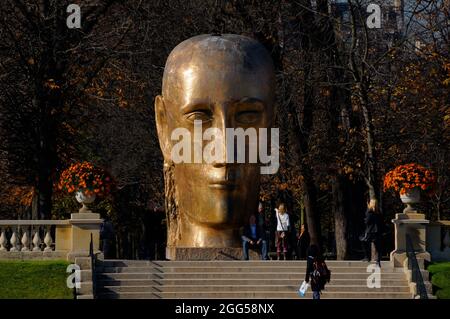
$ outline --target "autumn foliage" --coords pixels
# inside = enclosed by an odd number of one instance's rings
[[[432,189],[436,181],[435,177],[432,172],[428,169],[418,164],[414,163],[411,163],[398,166],[394,169],[388,172],[385,177],[384,182],[384,190],[393,189],[398,192],[402,195],[406,193],[407,190],[412,189],[417,187],[424,191],[430,192]]]
[[[74,163],[67,169],[63,171],[60,177],[58,188],[59,190],[64,191],[70,194],[82,190],[87,195],[106,195],[110,192],[112,183],[111,177],[103,170],[94,166],[94,165],[88,162]]]

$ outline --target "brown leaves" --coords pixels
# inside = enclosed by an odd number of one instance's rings
[[[51,90],[59,90],[60,88],[60,86],[56,83],[54,79],[47,79],[49,80],[45,81],[44,86],[45,87],[50,89]]]
[[[98,75],[92,82],[92,84],[84,91],[89,95],[94,98],[111,101],[120,108],[128,108],[130,105],[129,97],[133,95],[127,90],[130,80],[124,72],[122,68],[119,68],[115,66],[104,67]],[[133,82],[132,89],[142,91],[144,87],[143,86]],[[120,64],[116,60],[115,64]]]
[[[33,198],[35,191],[34,187],[28,186],[11,186],[6,189],[4,198],[2,198],[2,203],[6,205],[16,206],[17,205],[28,207],[31,206]]]

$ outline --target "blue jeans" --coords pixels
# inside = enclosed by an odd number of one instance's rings
[[[320,291],[313,291],[313,299],[320,299]]]
[[[262,260],[266,260],[268,259],[267,252],[268,254],[267,242],[266,240],[262,240],[260,244],[261,248],[261,258]],[[243,258],[246,260],[250,259],[249,258],[248,252],[249,250],[250,243],[247,241],[243,240]],[[253,247],[258,246],[256,243],[252,245]]]

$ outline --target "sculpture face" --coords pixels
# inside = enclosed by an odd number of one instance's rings
[[[171,53],[166,64],[163,82],[163,95],[157,97],[155,102],[158,134],[166,165],[172,161],[171,152],[176,141],[171,141],[171,133],[178,128],[184,128],[194,136],[194,121],[202,121],[202,129],[218,128],[225,134],[225,128],[267,128],[271,126],[273,117],[274,79],[273,67],[269,56],[262,46],[250,38],[234,35],[209,36],[209,34],[192,38],[178,45]],[[226,163],[226,147],[224,139],[220,144],[224,155],[222,159],[209,163],[194,163],[193,153],[191,163],[175,164],[173,173],[180,224],[175,245],[185,247],[231,247],[241,245],[236,231],[247,222],[250,214],[256,211],[258,203],[260,167],[258,163]],[[210,141],[203,141],[202,149]]]

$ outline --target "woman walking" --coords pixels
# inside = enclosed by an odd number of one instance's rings
[[[313,293],[313,299],[320,299],[321,292],[324,288],[326,283],[330,281],[331,277],[331,273],[328,268],[323,257],[321,256],[318,245],[311,245],[308,249],[307,265],[305,277],[305,282],[307,283],[311,282],[311,290]]]
[[[365,256],[364,261],[371,261],[371,248],[373,243],[375,248],[377,257],[376,262],[377,266],[381,268],[381,239],[383,231],[384,226],[381,214],[380,214],[378,209],[376,200],[370,200],[366,211],[365,218],[365,232],[361,239],[363,245]]]

